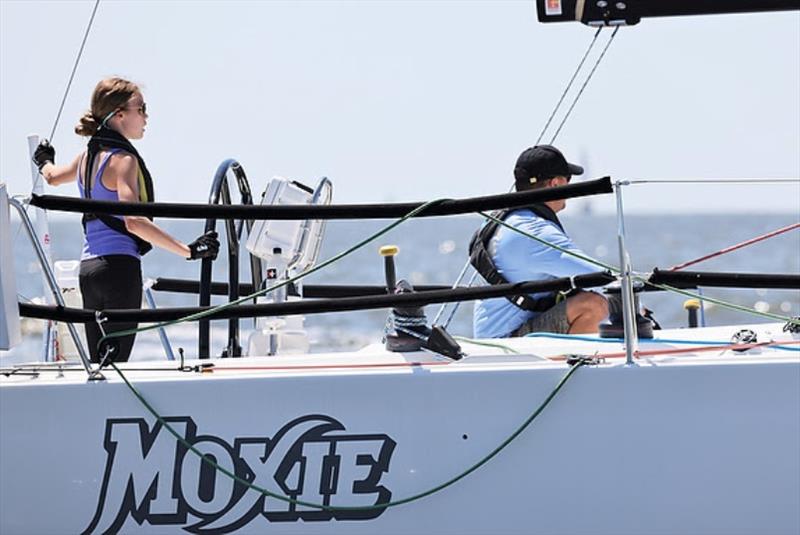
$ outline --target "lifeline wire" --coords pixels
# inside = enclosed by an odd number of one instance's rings
[[[554,143],[557,137],[570,115],[596,70],[614,39],[620,27],[620,26],[615,27],[615,28],[601,53],[579,91],[578,92],[566,114],[562,120],[556,132],[550,141],[550,145]]]
[[[200,460],[228,477],[237,483],[264,495],[290,504],[306,506],[327,511],[364,511],[389,508],[413,502],[436,493],[454,484],[472,473],[488,462],[497,455],[513,441],[537,418],[576,371],[588,362],[579,359],[562,377],[554,388],[540,405],[514,432],[492,451],[476,463],[463,472],[440,484],[427,490],[402,499],[368,506],[346,507],[338,507],[314,503],[296,499],[269,491],[240,477],[218,464],[175,431],[130,382],[112,360],[110,364],[135,396],[142,404],[156,419],[166,429],[185,447],[200,458]]]
[[[627,180],[626,183],[631,185],[648,184],[754,184],[775,183],[782,184],[787,183],[800,184],[800,179],[796,178],[719,178],[717,179],[639,179]]]

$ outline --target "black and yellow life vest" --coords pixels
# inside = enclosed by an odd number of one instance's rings
[[[489,243],[501,224],[491,219],[473,235],[469,245],[470,263],[481,276],[490,284],[494,285],[511,283],[499,271],[489,251]],[[524,310],[534,312],[542,312],[554,306],[557,302],[558,294],[554,293],[535,298],[526,293],[505,296],[511,303]],[[538,203],[527,207],[538,216],[554,223],[563,231],[563,227],[554,211],[546,205]],[[493,211],[492,216],[502,221],[512,212],[520,208]]]
[[[86,165],[84,175],[84,197],[91,200],[92,183],[93,177],[91,172],[97,155],[104,148],[120,149],[130,153],[137,158],[139,202],[154,202],[154,193],[152,179],[144,161],[130,141],[116,131],[103,126],[89,140],[87,150]],[[99,220],[111,229],[132,239],[136,245],[140,255],[144,255],[152,249],[152,244],[127,230],[124,221],[110,215],[88,213],[83,215],[82,222],[85,233],[87,223],[92,220]]]

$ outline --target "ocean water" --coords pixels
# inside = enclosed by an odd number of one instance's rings
[[[398,278],[405,278],[416,284],[452,284],[466,261],[468,240],[481,221],[478,215],[410,220],[356,252],[306,279],[308,283],[341,284],[383,284],[383,261],[377,252],[380,245],[395,244],[401,249],[396,259]],[[635,270],[646,273],[655,267],[667,268],[800,221],[800,214],[728,215],[635,215],[626,217],[627,243]],[[307,315],[305,322],[313,352],[356,349],[381,340],[387,310]],[[796,230],[688,268],[693,270],[800,274],[800,231]],[[618,266],[617,223],[614,215],[567,214],[561,218],[568,232],[587,255]],[[707,288],[705,295],[786,316],[800,315],[800,291]],[[330,221],[327,226],[319,260],[327,259],[387,226],[391,221]],[[35,256],[24,231],[18,232],[18,223],[12,222],[18,290],[22,301],[43,295],[42,280]],[[78,259],[83,232],[77,217],[51,219],[51,250],[54,260]],[[146,256],[142,265],[145,277],[171,277],[199,279],[200,263],[184,260],[158,249]],[[685,296],[659,292],[649,292],[641,299],[665,328],[686,326]],[[0,353],[1,363],[38,357],[41,345],[41,321],[25,320],[25,342],[7,354]],[[705,311],[708,325],[771,321],[713,305]],[[184,347],[188,356],[197,355],[196,325],[186,324],[169,327],[167,332],[174,347]],[[163,220],[158,224],[187,243],[202,232],[204,222]],[[164,358],[155,331],[139,335],[132,359]],[[454,335],[472,336],[472,303],[462,303],[448,330]],[[156,292],[157,306],[196,306],[197,296]],[[226,341],[227,322],[212,322],[212,354],[219,354]],[[227,282],[227,259],[221,257],[215,264],[213,280]],[[243,254],[240,272],[240,280],[249,280],[249,267]],[[243,319],[241,340],[246,341],[253,321]],[[440,305],[430,305],[426,310],[429,320],[434,317]],[[224,302],[222,296],[213,302]]]

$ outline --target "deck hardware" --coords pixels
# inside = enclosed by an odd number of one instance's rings
[[[782,331],[791,333],[795,334],[800,333],[800,316],[795,316],[791,318],[794,321],[788,321],[783,327]]]
[[[740,344],[744,345],[757,344],[758,342],[757,334],[753,330],[749,329],[741,329],[734,334],[731,339],[731,344]],[[751,347],[746,347],[744,348],[733,348],[733,351],[739,352],[743,352],[748,351]]]
[[[585,355],[577,354],[566,355],[566,363],[571,367],[576,365],[576,364],[596,366],[602,363],[604,359],[594,356]]]

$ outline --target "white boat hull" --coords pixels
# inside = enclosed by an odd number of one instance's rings
[[[448,488],[413,503],[357,513],[327,512],[262,497],[251,489],[241,493],[227,476],[206,467],[161,427],[113,371],[106,371],[107,381],[88,383],[79,371],[0,380],[0,533],[226,533],[493,533],[658,533],[795,534],[800,532],[800,358],[796,352],[758,349],[745,353],[654,357],[629,367],[620,358],[579,369],[532,425],[487,464]],[[181,435],[229,469],[254,476],[257,485],[310,502],[341,506],[362,506],[399,500],[429,489],[463,472],[503,442],[544,400],[568,369],[564,362],[521,356],[477,355],[446,365],[425,354],[398,355],[370,349],[353,354],[219,360],[213,373],[133,371],[144,364],[128,364],[126,375]],[[513,343],[556,353],[557,343],[527,339]]]

